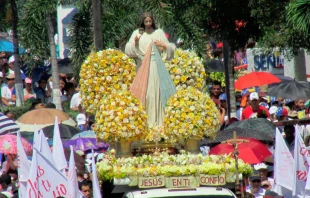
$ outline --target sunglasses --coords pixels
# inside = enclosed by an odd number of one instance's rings
[[[260,183],[262,181],[258,180],[253,180],[252,183]]]
[[[15,80],[15,78],[9,79],[8,77],[7,79],[8,81]]]

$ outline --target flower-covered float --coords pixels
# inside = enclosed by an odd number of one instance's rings
[[[150,155],[144,155],[136,157],[124,158],[117,158],[113,155],[106,155],[102,161],[97,164],[99,180],[113,180],[117,183],[127,182],[129,186],[138,186],[141,188],[148,188],[161,187],[165,186],[169,188],[184,187],[211,186],[222,186],[229,182],[234,182],[235,162],[230,156],[226,155],[217,156],[215,155],[205,156],[201,154],[191,154],[181,151],[181,153],[176,155],[168,155],[167,153],[163,153],[154,156]],[[252,174],[252,169],[250,165],[246,164],[241,160],[237,161],[239,165],[238,172],[247,175]]]
[[[114,184],[125,184],[142,188],[167,187],[194,187],[202,185],[221,186],[234,180],[233,176],[236,170],[235,161],[228,155],[214,156],[202,155],[199,151],[199,141],[203,138],[214,138],[217,134],[219,129],[218,112],[216,106],[206,92],[205,78],[206,74],[201,60],[194,52],[177,49],[175,53],[175,58],[165,62],[166,66],[175,85],[177,92],[169,98],[165,107],[164,126],[148,126],[145,108],[139,100],[133,96],[129,90],[136,74],[134,61],[118,50],[106,50],[90,54],[81,69],[81,93],[83,104],[87,111],[95,115],[96,120],[94,130],[98,138],[110,143],[111,147],[102,160],[97,163],[99,179],[103,181],[114,181]],[[251,166],[238,159],[239,173],[249,175],[252,171]],[[163,144],[169,144],[175,146],[179,152],[173,155],[159,149]],[[150,152],[132,152],[135,146],[138,151],[143,144],[149,144],[153,149],[149,149]]]

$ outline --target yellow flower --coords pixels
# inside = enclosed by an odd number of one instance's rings
[[[165,131],[168,135],[170,141],[175,142],[180,139],[201,139],[205,136],[211,137],[215,137],[218,132],[219,126],[219,122],[218,118],[217,109],[215,105],[212,101],[210,97],[203,93],[192,87],[188,87],[187,89],[182,90],[178,90],[176,94],[169,98],[165,110],[164,127]]]
[[[80,90],[82,101],[83,106],[87,112],[95,114],[98,109],[99,103],[95,101],[96,96],[101,96],[97,99],[106,97],[111,94],[121,90],[128,90],[135,76],[136,72],[136,67],[135,62],[122,52],[118,50],[114,50],[108,49],[96,53],[92,52],[87,58],[84,62],[81,67],[80,76]]]

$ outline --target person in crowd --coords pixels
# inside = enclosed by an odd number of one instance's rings
[[[275,122],[277,122],[277,119],[275,113],[277,112],[278,108],[277,106],[272,106],[269,108],[270,120],[270,121]]]
[[[79,110],[79,105],[80,105],[82,100],[80,94],[80,92],[78,92],[74,94],[71,99],[70,104],[70,108],[73,112],[74,111],[78,112]]]
[[[276,192],[270,190],[266,190],[264,198],[283,198],[283,196],[279,196]]]
[[[86,117],[85,112],[82,107],[83,106],[79,105],[79,113],[76,118],[77,124],[78,124],[78,128],[82,131],[86,131],[87,129],[87,121]]]
[[[1,90],[2,104],[5,106],[10,106],[15,105],[15,101],[12,97],[12,90],[14,89],[15,83],[15,77],[14,73],[10,73],[7,77],[6,75],[6,85],[4,82],[2,85]]]
[[[25,81],[25,85],[26,85],[24,89],[24,101],[26,101],[31,98],[36,98],[36,95],[32,87],[32,80],[30,78],[26,78]]]
[[[286,108],[284,107],[278,107],[278,108],[275,114],[277,121],[284,121],[288,119],[288,112]]]
[[[261,187],[261,178],[259,172],[255,170],[251,176],[250,177],[250,188],[247,190],[246,191],[254,195],[255,197],[256,198],[263,198],[263,197],[265,194],[266,190],[262,188]]]
[[[306,147],[309,147],[310,145],[310,135],[308,135],[307,137],[306,135],[304,142]]]
[[[66,83],[64,90],[64,94],[62,96],[62,102],[67,101],[69,101],[70,102],[75,92],[75,88],[74,84],[69,82],[70,83]]]
[[[258,118],[263,117],[270,118],[269,110],[259,104],[258,100],[259,98],[257,92],[252,92],[254,93],[251,93],[249,98],[250,100],[250,105],[245,108],[242,113],[242,120],[248,119],[251,118]]]
[[[9,64],[8,63],[4,63],[1,68],[2,76],[7,76],[9,73]]]
[[[4,115],[8,117],[10,119],[14,121],[14,116],[13,112],[9,111],[11,110],[6,110],[4,113]]]
[[[6,195],[8,198],[8,194],[11,197],[14,195],[10,192],[11,188],[12,181],[10,176],[7,174],[2,174],[0,177],[0,193]]]
[[[52,91],[50,87],[47,83],[46,79],[42,78],[38,81],[38,85],[37,85],[34,90],[36,94],[36,98],[41,99],[41,102],[45,104],[46,104],[48,100],[51,96]]]
[[[7,154],[6,157],[6,161],[5,161],[2,163],[2,167],[1,172],[6,174],[10,171],[12,170],[16,170],[17,168],[18,163],[17,160],[17,155],[15,154]]]
[[[295,129],[294,125],[285,125],[284,128],[285,140],[290,152],[291,152],[292,156],[294,156],[295,139]]]
[[[56,109],[56,105],[53,103],[49,103],[45,105],[45,109],[46,108]]]
[[[271,190],[274,185],[274,179],[267,177],[268,173],[268,165],[265,164],[265,163],[262,163],[254,165],[254,169],[259,172],[261,178],[262,184],[262,186],[268,184],[268,188],[267,189]]]
[[[214,103],[218,106],[220,104],[219,97],[222,93],[222,87],[220,82],[216,81],[214,81],[211,88],[211,92],[210,96]]]
[[[35,99],[32,103],[32,104],[29,110],[31,111],[32,110],[36,109],[45,108],[44,104],[42,103],[41,99]]]
[[[82,181],[84,182],[79,183],[79,189],[85,198],[91,198],[92,196],[92,191],[91,182],[87,181]]]
[[[252,194],[248,192],[245,192],[244,194],[244,198],[254,198],[256,197]]]

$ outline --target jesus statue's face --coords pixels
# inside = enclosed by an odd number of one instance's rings
[[[147,29],[152,28],[153,21],[152,20],[150,17],[146,17],[144,20],[144,25],[146,30]]]

